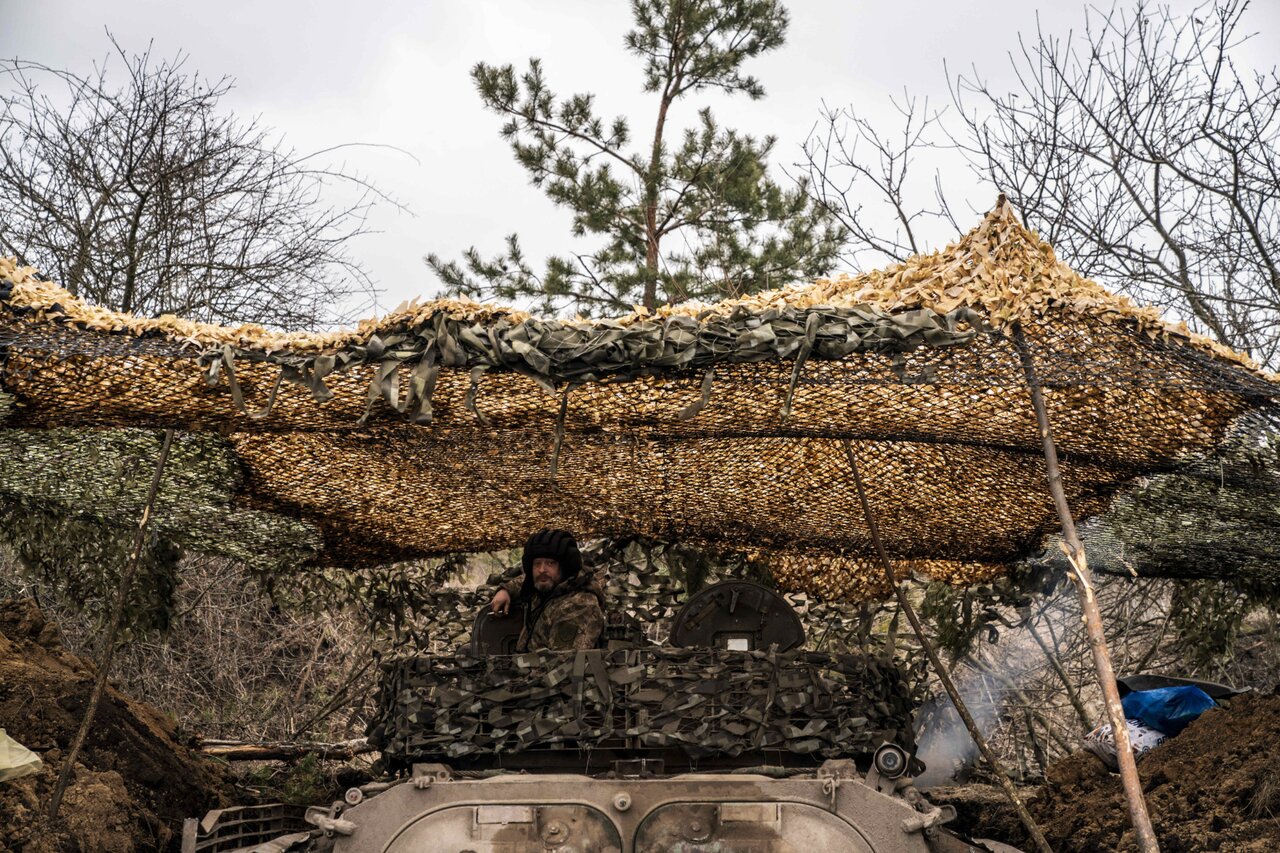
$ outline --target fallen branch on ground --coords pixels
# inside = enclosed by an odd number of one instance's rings
[[[248,760],[296,760],[312,753],[323,760],[348,760],[356,756],[378,751],[363,738],[335,743],[297,742],[247,742],[227,740],[200,740],[197,747],[201,753],[231,761]]]

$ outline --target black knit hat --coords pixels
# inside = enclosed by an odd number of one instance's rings
[[[525,543],[522,559],[525,578],[524,591],[532,592],[532,566],[534,560],[541,557],[555,559],[559,563],[562,582],[576,576],[582,568],[581,555],[575,538],[572,533],[564,530],[544,528],[531,536]]]

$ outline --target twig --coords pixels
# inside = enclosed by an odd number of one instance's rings
[[[225,740],[204,740],[200,742],[199,749],[201,753],[230,761],[247,760],[294,760],[312,754],[323,760],[349,760],[355,756],[377,751],[365,738],[360,738],[336,743],[302,742],[248,742]]]
[[[1027,623],[1027,628],[1030,635],[1043,652],[1047,661],[1062,683],[1072,706],[1085,732],[1093,728],[1092,723],[1084,706],[1068,675],[1063,668],[1054,651],[1050,649],[1036,630],[1030,619]]]
[[[75,761],[84,744],[105,688],[116,645],[116,641],[126,601],[140,562],[146,533],[174,436],[174,429],[165,429],[163,441],[144,508],[133,542],[129,561],[122,575],[104,640],[104,645],[94,685],[83,720],[65,760],[51,797],[49,812],[50,821],[56,820],[62,799],[74,768]]]

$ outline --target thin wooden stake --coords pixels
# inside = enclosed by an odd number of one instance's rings
[[[122,575],[104,641],[104,646],[94,685],[83,720],[65,760],[51,798],[49,809],[49,820],[56,819],[77,758],[84,744],[105,688],[116,645],[116,641],[127,597],[138,568],[145,541],[145,536],[174,436],[174,430],[170,428],[165,431],[160,453],[138,527],[133,540],[129,561]]]
[[[842,442],[870,535],[882,565],[886,578],[897,598],[901,611],[907,618],[929,661],[967,730],[994,773],[1003,791],[1015,809],[1021,823],[1042,853],[1052,853],[1051,847],[1019,796],[1010,779],[974,720],[945,667],[938,656],[905,592],[898,584],[892,564],[883,545],[849,441]]]
[[[1084,549],[1079,539],[1062,483],[1061,471],[1043,394],[1021,325],[1013,326],[1013,340],[1019,355],[1030,391],[1044,450],[1049,488],[1062,526],[1066,554],[1072,567],[1072,578],[1080,600],[1096,672],[1102,689],[1115,743],[1122,785],[1139,850],[1143,853],[1158,853],[1159,847],[1149,816],[1128,735],[1127,724],[1106,642],[1101,618]]]

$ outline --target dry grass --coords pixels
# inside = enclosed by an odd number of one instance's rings
[[[362,736],[375,673],[372,639],[355,617],[345,613],[311,614],[290,612],[273,606],[240,565],[220,558],[194,557],[183,559],[171,630],[163,636],[149,636],[126,644],[115,657],[113,680],[121,690],[158,707],[177,720],[183,733],[202,737],[270,741],[308,740],[335,741]],[[0,598],[13,595],[33,596],[62,629],[67,647],[81,656],[97,657],[97,627],[58,603],[57,597],[17,577],[11,564],[0,558]]]
[[[1257,818],[1263,818],[1268,817],[1280,820],[1280,767],[1272,767],[1260,778],[1250,797],[1248,810],[1250,815]]]

